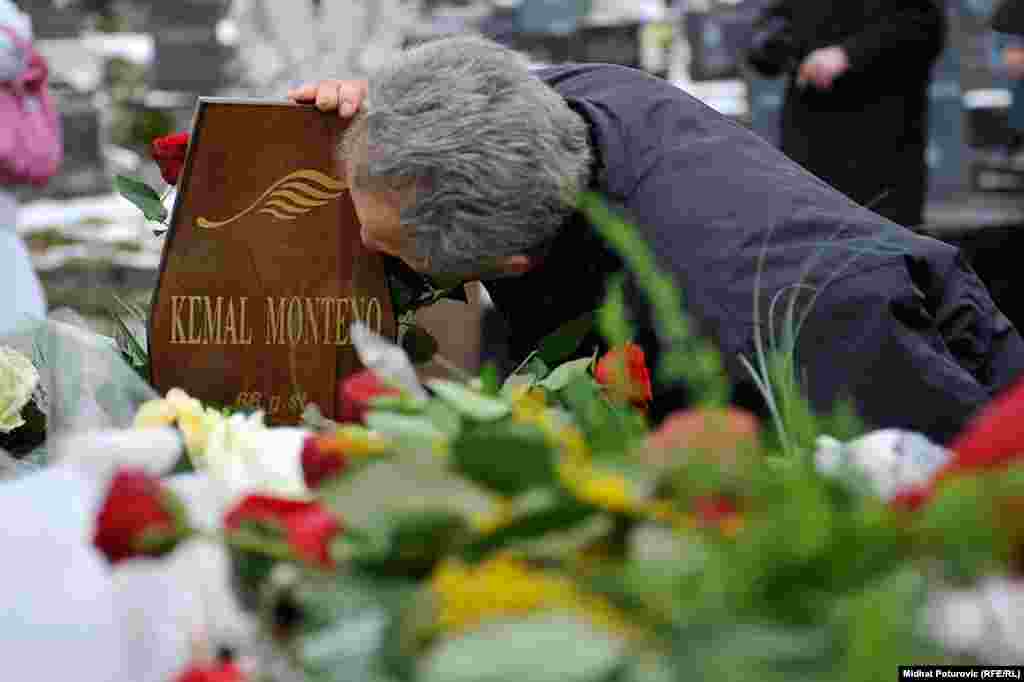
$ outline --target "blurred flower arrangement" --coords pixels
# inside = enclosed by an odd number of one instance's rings
[[[678,301],[629,227],[587,198],[581,208],[614,240],[650,298],[669,359],[668,370],[652,378],[642,350],[631,342],[620,282],[613,282],[605,306],[593,317],[613,349],[603,356],[576,357],[589,325],[574,320],[553,334],[504,382],[491,367],[469,381],[432,380],[421,386],[407,352],[356,324],[351,335],[367,369],[343,380],[339,392],[344,423],[331,422],[310,407],[302,429],[268,428],[261,413],[226,415],[176,389],[140,407],[136,429],[174,426],[181,432],[187,457],[208,485],[205,504],[183,500],[152,473],[125,468],[113,475],[97,518],[93,544],[115,565],[145,555],[168,561],[192,538],[214,539],[229,553],[233,590],[278,653],[304,679],[402,682],[488,680],[861,680],[889,678],[901,663],[1024,661],[1024,382],[994,401],[947,450],[912,432],[866,432],[847,411],[815,416],[792,376],[792,348],[771,349],[749,363],[774,411],[771,429],[730,404],[727,377],[712,346],[690,335]],[[654,381],[681,377],[698,389],[694,405],[650,429],[645,412]],[[178,680],[261,679],[259,667],[199,662]],[[413,486],[416,493],[364,494],[384,472]],[[199,669],[226,676],[187,677]]]

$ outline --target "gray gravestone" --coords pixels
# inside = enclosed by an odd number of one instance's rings
[[[226,85],[226,69],[232,54],[231,48],[220,43],[217,36],[217,26],[228,10],[228,0],[189,0],[179,2],[155,4],[151,10],[150,20],[154,41],[154,63],[151,86],[154,90],[183,92],[197,94],[211,94]]]

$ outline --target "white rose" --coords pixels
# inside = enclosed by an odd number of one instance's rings
[[[0,433],[9,433],[25,423],[21,415],[21,411],[29,401],[39,382],[39,374],[29,359],[22,354],[7,346],[0,346]]]
[[[246,494],[258,493],[291,498],[305,498],[310,495],[304,480],[300,458],[303,443],[308,431],[296,428],[266,428],[261,411],[248,416],[237,414],[224,420],[213,428],[208,437],[202,467],[217,491],[223,505],[229,506]]]

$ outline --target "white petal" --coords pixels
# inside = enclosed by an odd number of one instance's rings
[[[371,331],[365,324],[357,321],[351,327],[351,337],[360,360],[365,367],[374,371],[380,379],[396,386],[409,393],[413,398],[426,400],[430,397],[419,382],[417,374],[408,356],[403,349]]]
[[[95,476],[107,479],[118,467],[131,467],[142,468],[152,475],[159,476],[171,470],[182,454],[183,443],[178,432],[171,427],[161,428],[87,431],[74,433],[57,439],[53,450],[56,461],[76,467]]]

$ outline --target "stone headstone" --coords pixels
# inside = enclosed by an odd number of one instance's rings
[[[149,326],[151,382],[162,393],[176,386],[207,402],[224,406],[261,407],[272,424],[297,423],[307,402],[316,404],[326,416],[335,415],[337,381],[360,367],[348,331],[353,320],[362,320],[374,331],[394,339],[395,322],[381,258],[361,245],[360,227],[334,153],[345,123],[310,106],[201,98],[197,108],[191,142],[164,251]]]
[[[85,25],[86,18],[84,12],[75,7],[58,8],[54,0],[18,0],[17,4],[20,10],[28,14],[32,18],[34,39],[40,40],[77,37]]]
[[[150,17],[154,39],[154,68],[150,86],[157,91],[174,91],[197,94],[213,94],[227,84],[227,66],[234,51],[218,39],[217,26],[228,10],[228,3],[223,0],[189,0],[185,2],[165,3],[153,6]]]

